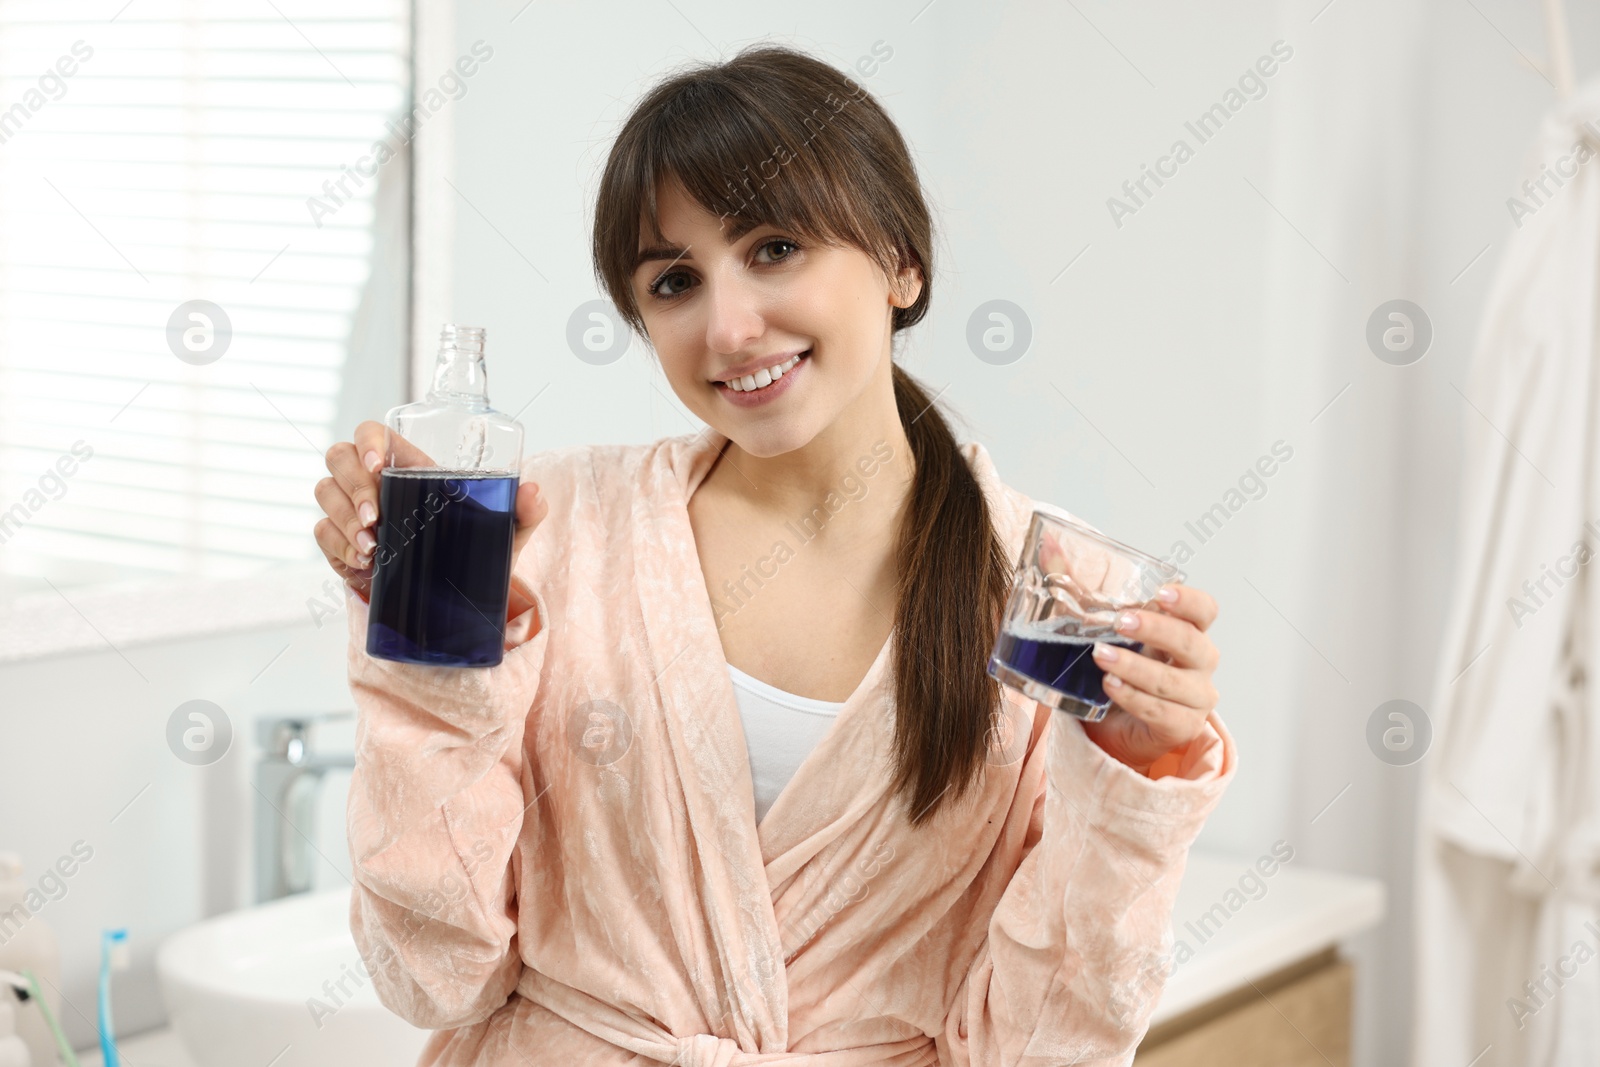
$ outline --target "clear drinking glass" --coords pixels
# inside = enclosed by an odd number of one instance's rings
[[[1150,606],[1162,584],[1186,582],[1186,575],[1174,566],[1113,539],[1069,517],[1036,509],[1017,566],[1008,604],[988,666],[989,674],[1006,686],[1086,721],[1099,721],[1107,714],[1111,701],[1102,687],[1104,672],[1091,654],[1097,640],[1141,653],[1144,645],[1114,631],[1115,617],[1123,610]]]

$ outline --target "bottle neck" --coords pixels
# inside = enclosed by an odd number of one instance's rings
[[[440,351],[428,397],[434,400],[487,404],[487,388],[485,363],[481,345],[471,347],[445,345]]]

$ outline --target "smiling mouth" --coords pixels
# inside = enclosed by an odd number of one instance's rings
[[[809,358],[813,349],[808,349],[783,363],[736,379],[716,383],[719,387],[724,387],[736,392],[754,392],[772,384],[795,367],[802,359]]]

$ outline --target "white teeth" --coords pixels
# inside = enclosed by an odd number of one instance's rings
[[[753,374],[730,380],[725,383],[731,389],[742,392],[766,387],[796,365],[801,357],[797,355],[779,365],[769,368],[765,368]]]

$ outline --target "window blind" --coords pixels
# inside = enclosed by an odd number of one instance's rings
[[[401,0],[142,0],[73,4],[52,0],[9,0],[0,6],[0,577],[0,598],[28,590],[163,575],[234,577],[276,561],[316,558],[311,529],[319,513],[312,495],[326,446],[350,429],[335,425],[350,347],[373,303],[404,301],[403,271],[372,271],[376,236],[404,228],[403,200],[376,195],[385,182],[405,183],[403,154],[375,167],[374,144],[398,151],[392,119],[405,113],[409,96],[409,10]]]

